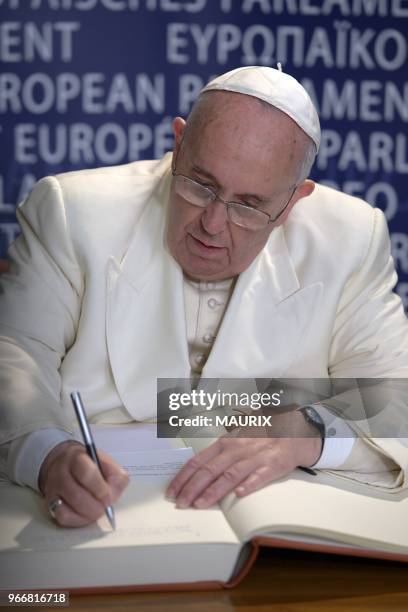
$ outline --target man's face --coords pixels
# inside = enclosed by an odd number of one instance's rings
[[[291,198],[295,186],[299,155],[305,136],[292,120],[279,111],[262,107],[257,101],[245,96],[220,92],[211,96],[205,118],[189,126],[183,139],[185,122],[179,118],[174,121],[175,147],[173,154],[173,166],[178,174],[184,175],[209,188],[226,201],[240,202],[268,213],[273,217],[279,214],[291,197],[290,204],[276,223],[271,223],[256,231],[240,227],[229,220],[226,205],[218,199],[203,208],[193,205],[176,193],[174,179],[171,186],[167,226],[167,241],[170,252],[186,273],[198,280],[218,280],[235,276],[247,268],[265,245],[272,230],[284,221],[296,201],[313,191],[313,184],[308,180],[298,187]]]

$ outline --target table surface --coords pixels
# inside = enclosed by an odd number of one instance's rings
[[[316,612],[322,611],[327,612],[383,612],[408,612],[408,564],[404,564],[367,559],[272,549],[263,549],[250,573],[238,587],[220,591],[137,593],[118,595],[103,595],[71,596],[70,608],[92,612],[111,610],[115,612],[124,612],[134,609],[140,612],[245,612],[249,611]]]

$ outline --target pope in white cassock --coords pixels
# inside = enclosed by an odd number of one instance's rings
[[[315,184],[307,178],[320,143],[319,118],[307,93],[293,77],[268,67],[244,67],[220,76],[203,89],[186,122],[178,116],[173,122],[175,149],[161,160],[137,162],[122,166],[69,173],[41,180],[17,211],[22,233],[10,249],[10,270],[1,277],[0,304],[1,471],[15,482],[41,490],[61,526],[78,526],[94,521],[120,496],[128,478],[113,460],[101,452],[105,480],[79,443],[73,440],[74,415],[68,394],[80,388],[91,422],[122,423],[156,418],[156,378],[312,378],[331,379],[363,377],[404,378],[408,373],[408,326],[400,300],[392,291],[396,279],[383,212],[355,198]],[[378,438],[340,417],[337,399],[318,405],[275,416],[282,437],[238,438],[228,433],[197,454],[170,483],[167,493],[179,507],[209,507],[232,490],[241,497],[290,472],[297,466],[326,469],[393,492],[407,486],[406,408],[391,410],[393,428],[399,435]],[[325,434],[329,421],[332,425],[333,437]]]

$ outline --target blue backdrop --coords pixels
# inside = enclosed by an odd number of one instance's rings
[[[399,276],[398,291],[408,306],[408,199],[405,180],[408,173],[407,129],[408,115],[408,0],[0,0],[1,19],[0,30],[0,130],[1,146],[0,189],[0,257],[18,230],[15,220],[14,207],[28,193],[34,181],[47,174],[88,167],[124,163],[143,158],[159,157],[172,146],[171,120],[176,114],[186,116],[199,89],[210,77],[241,65],[259,64],[275,66],[278,61],[309,90],[319,110],[322,123],[322,147],[312,177],[362,197],[383,209],[389,222],[393,252]]]

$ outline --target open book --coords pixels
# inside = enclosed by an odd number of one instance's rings
[[[159,448],[144,451],[139,434],[152,436],[151,426],[139,431],[135,444],[144,458],[129,466],[135,477],[115,507],[117,530],[113,532],[104,516],[97,524],[77,529],[69,529],[56,526],[49,517],[43,498],[28,489],[2,482],[0,488],[0,589],[63,589],[85,591],[175,588],[185,589],[233,586],[246,574],[255,558],[260,545],[298,548],[408,561],[408,497],[401,494],[387,494],[320,471],[315,477],[299,470],[286,479],[274,483],[242,499],[230,494],[220,505],[207,510],[188,509],[180,510],[164,497],[164,491],[172,470],[171,450],[164,448],[168,441],[156,441]],[[123,440],[133,447],[132,431],[120,429],[120,448],[125,464],[133,461]],[[189,456],[188,451],[175,452],[173,462],[177,465]],[[115,449],[100,441],[96,443],[115,456]],[[151,449],[151,440],[144,447]]]

